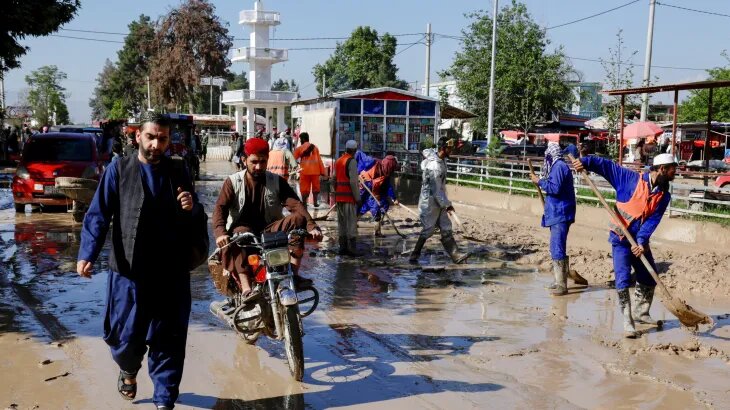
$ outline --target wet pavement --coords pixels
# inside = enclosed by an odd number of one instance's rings
[[[208,312],[209,302],[219,297],[204,267],[192,273],[193,304],[184,377],[178,408],[263,409],[383,408],[388,407],[422,409],[459,408],[730,408],[727,380],[730,375],[730,301],[716,301],[709,307],[700,300],[689,300],[692,305],[713,315],[718,324],[711,333],[689,334],[656,302],[651,315],[668,321],[662,333],[650,328],[637,342],[621,339],[621,321],[614,291],[600,286],[572,289],[568,297],[550,298],[544,288],[550,279],[532,266],[514,264],[512,254],[472,242],[468,245],[478,256],[467,267],[434,272],[411,268],[400,255],[415,243],[414,229],[402,214],[393,216],[402,232],[412,234],[404,241],[385,224],[385,238],[374,238],[372,222],[360,222],[361,247],[369,253],[360,259],[334,256],[336,229],[333,213],[322,225],[328,239],[320,244],[308,243],[303,273],[314,279],[323,299],[315,313],[304,320],[306,368],[303,384],[291,380],[280,343],[262,338],[256,346],[248,346]],[[81,230],[69,213],[14,212],[9,189],[0,189],[0,369],[5,373],[0,388],[0,407],[17,403],[17,408],[151,408],[151,384],[143,366],[137,399],[129,404],[116,393],[116,369],[101,336],[105,300],[107,243],[91,280],[82,279],[74,272]],[[203,180],[198,183],[198,194],[209,212],[224,178],[232,170],[228,162],[203,163]],[[423,259],[436,266],[448,263],[437,240],[430,240]],[[324,206],[313,215],[323,215],[328,208]]]

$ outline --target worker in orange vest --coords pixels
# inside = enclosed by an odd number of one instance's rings
[[[613,161],[595,156],[589,156],[572,160],[573,167],[580,173],[583,169],[603,176],[616,191],[616,204],[618,221],[609,221],[610,232],[608,241],[611,243],[615,281],[619,305],[624,317],[623,323],[625,338],[635,338],[641,335],[635,329],[635,322],[658,326],[662,325],[661,321],[654,320],[649,313],[653,300],[656,283],[640,259],[643,255],[656,272],[656,267],[650,245],[650,238],[658,226],[667,208],[671,202],[670,183],[674,179],[678,164],[672,154],[660,154],[655,157],[649,172],[640,173],[617,165]],[[635,239],[638,245],[632,246],[618,225],[619,222]],[[635,274],[635,302],[633,310],[629,288],[633,283],[632,268]]]
[[[318,199],[318,195],[320,191],[320,176],[325,176],[325,168],[318,149],[315,145],[309,142],[309,134],[303,131],[300,135],[300,140],[302,144],[294,151],[294,158],[299,161],[300,171],[300,190],[302,197],[302,202],[307,205],[310,193],[313,193],[313,205],[315,208],[319,206]]]
[[[346,151],[335,163],[334,179],[335,181],[335,197],[337,208],[338,228],[339,250],[339,255],[358,256],[363,256],[356,249],[357,225],[357,209],[359,209],[361,202],[357,170],[357,163],[354,157],[357,150],[357,143],[353,140],[348,140],[345,145]]]
[[[269,154],[269,158],[267,167],[267,171],[274,173],[288,180],[291,173],[296,169],[298,165],[292,153],[288,148],[288,143],[284,132],[282,132],[280,137],[275,140],[272,145],[272,149]]]

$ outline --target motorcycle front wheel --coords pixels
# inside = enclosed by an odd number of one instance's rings
[[[284,343],[285,351],[291,374],[295,380],[300,381],[303,379],[304,371],[304,363],[303,350],[302,333],[299,318],[298,305],[284,306],[283,329]]]

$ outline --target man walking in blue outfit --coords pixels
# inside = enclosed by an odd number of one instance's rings
[[[141,367],[144,354],[148,353],[148,372],[154,384],[153,400],[158,409],[172,409],[177,398],[183,371],[188,323],[191,305],[190,278],[191,263],[178,256],[189,254],[192,227],[204,224],[207,217],[193,190],[190,179],[182,167],[176,167],[173,160],[163,156],[170,141],[170,128],[166,118],[154,113],[146,113],[136,137],[139,147],[138,154],[115,161],[106,170],[84,220],[77,269],[82,277],[91,277],[93,263],[97,260],[111,223],[112,250],[109,255],[109,272],[107,290],[107,303],[104,324],[104,340],[110,346],[113,359],[120,368],[117,384],[118,391],[126,401],[134,399],[137,391],[136,376]]]
[[[560,145],[555,142],[550,142],[545,153],[545,160],[542,170],[542,179],[531,173],[531,180],[536,184],[546,193],[544,214],[542,218],[541,226],[550,228],[550,252],[552,260],[552,266],[555,282],[550,288],[552,296],[559,296],[567,294],[567,280],[569,273],[569,261],[566,250],[567,238],[570,226],[575,221],[576,203],[572,174],[567,164],[564,162]]]
[[[675,177],[677,164],[672,154],[660,154],[655,157],[649,173],[639,173],[622,167],[607,159],[591,156],[572,161],[574,168],[579,172],[585,169],[603,176],[616,190],[616,205],[619,221],[610,221],[611,232],[608,240],[612,245],[612,250],[616,288],[618,294],[620,307],[624,317],[624,330],[626,338],[637,338],[635,322],[646,324],[662,325],[650,317],[649,312],[653,299],[656,283],[641,262],[640,255],[645,255],[652,267],[656,269],[650,246],[650,238],[660,222],[671,200],[669,184]],[[629,288],[632,284],[631,275],[632,266],[636,273],[635,306],[632,312]],[[621,234],[618,223],[623,224],[634,237],[638,245],[634,247]]]

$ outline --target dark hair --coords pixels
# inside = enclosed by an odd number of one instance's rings
[[[387,151],[386,154],[386,156],[390,155],[391,156],[395,156],[395,152],[391,150],[392,151]]]
[[[146,111],[142,112],[140,120],[140,130],[142,130],[147,123],[157,124],[157,125],[165,127],[169,127],[171,124],[170,119],[165,115],[156,111],[152,110],[153,111]]]
[[[447,137],[443,137],[438,140],[438,142],[437,146],[439,150],[448,147],[454,148],[454,144],[452,139]]]
[[[299,136],[300,140],[303,142],[309,142],[309,134],[306,132],[302,132]]]

